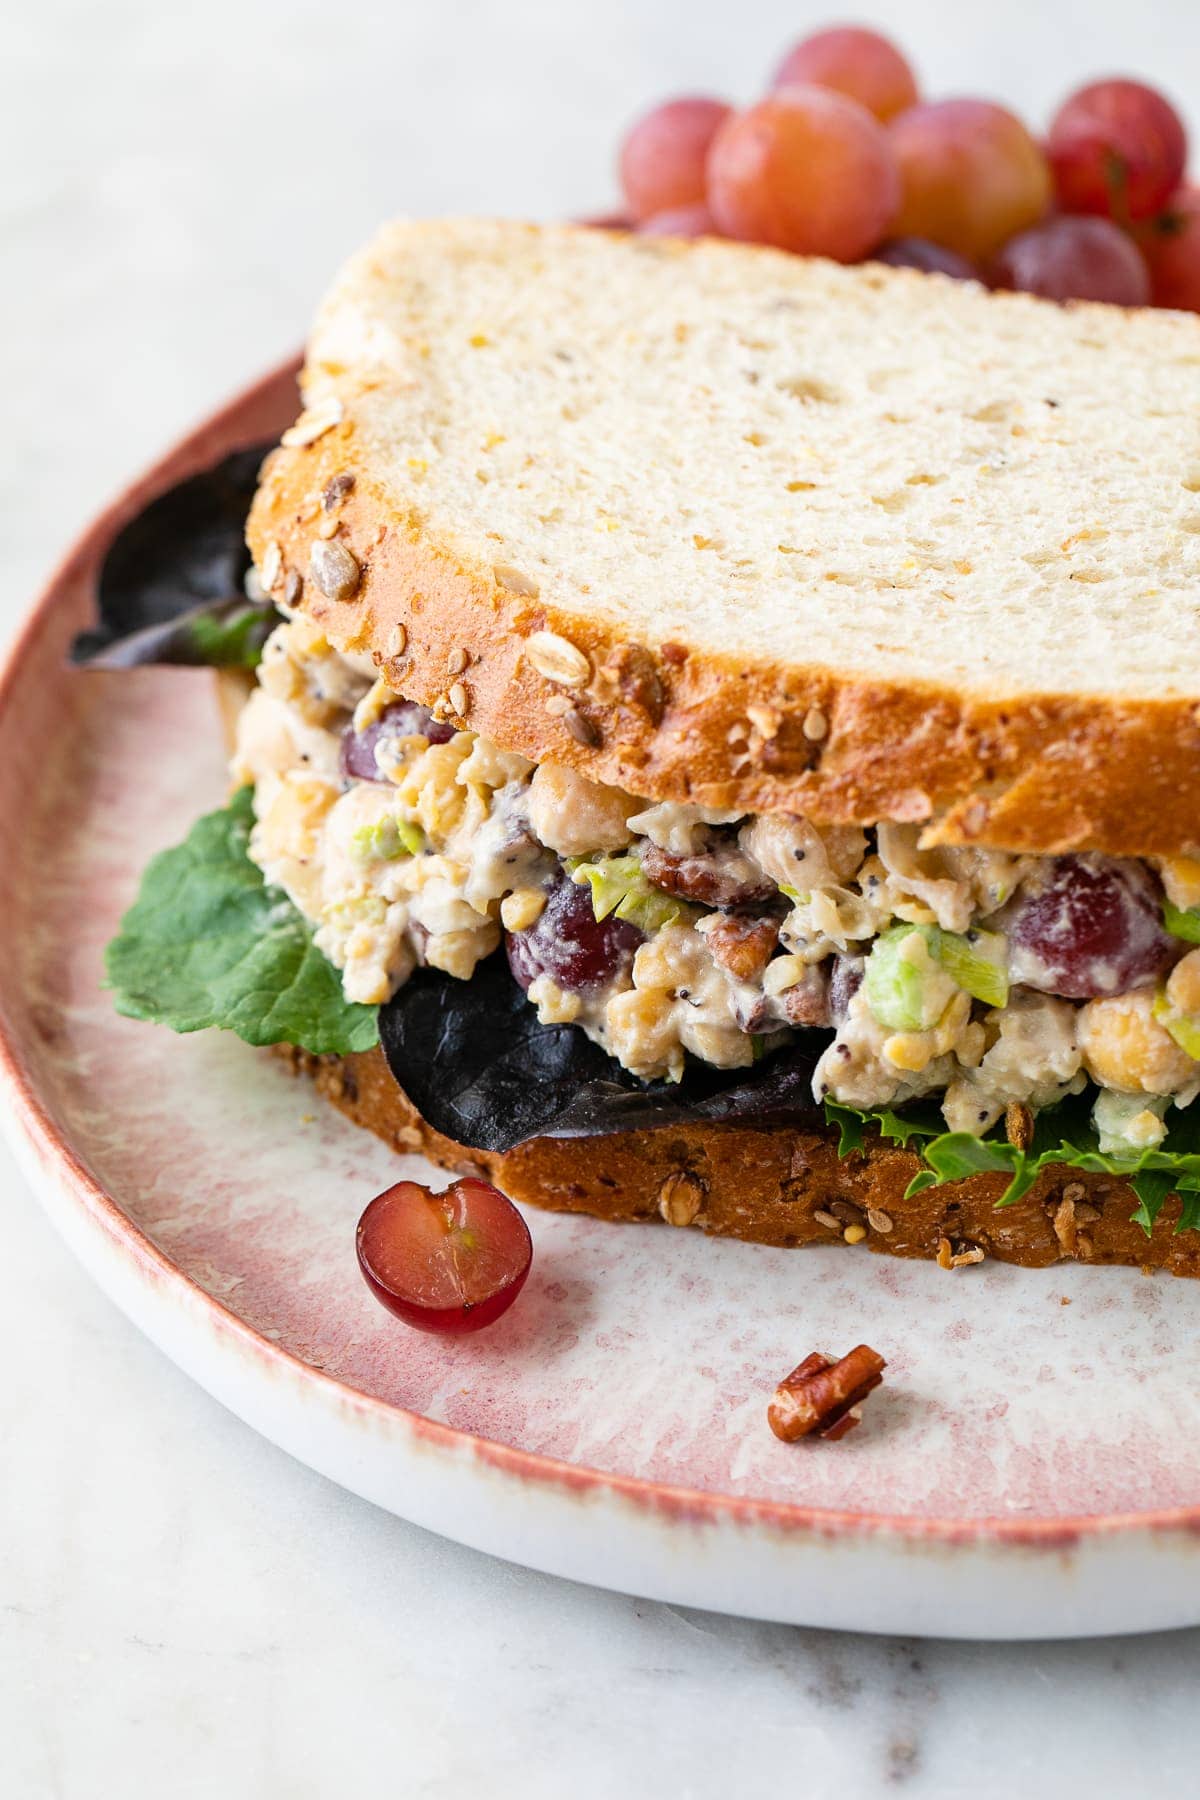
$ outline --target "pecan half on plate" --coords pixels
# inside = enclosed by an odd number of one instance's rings
[[[786,1443],[814,1435],[834,1442],[860,1423],[858,1408],[868,1393],[880,1385],[886,1361],[867,1345],[860,1344],[834,1363],[816,1351],[804,1359],[778,1386],[768,1408],[768,1421],[774,1434]]]

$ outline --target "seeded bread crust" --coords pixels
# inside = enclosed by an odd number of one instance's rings
[[[963,629],[952,622],[956,588],[977,579],[950,571],[930,610],[925,679],[890,676],[712,643],[712,627],[662,642],[649,601],[639,630],[598,596],[562,586],[574,574],[568,545],[558,574],[537,580],[509,561],[509,540],[487,531],[501,483],[475,487],[473,528],[429,529],[440,479],[421,431],[442,401],[421,391],[423,363],[410,340],[427,308],[430,339],[447,328],[437,315],[439,280],[474,255],[494,273],[509,261],[553,271],[570,300],[572,271],[617,282],[629,305],[631,357],[638,348],[638,293],[661,299],[661,259],[719,297],[732,272],[819,316],[821,305],[876,318],[880,298],[916,323],[930,306],[968,343],[991,349],[990,383],[1016,387],[1009,458],[1056,456],[1051,426],[1016,416],[1059,403],[1022,392],[1015,369],[1023,334],[1057,342],[1074,369],[1082,414],[1101,380],[1155,381],[1154,419],[1166,368],[1189,393],[1200,367],[1200,323],[1173,315],[1128,315],[1107,307],[1062,309],[872,266],[851,271],[737,246],[656,247],[611,236],[476,221],[393,227],[347,274],[323,313],[304,380],[316,423],[268,460],[249,524],[249,543],[276,596],[302,606],[339,649],[370,653],[397,690],[535,760],[553,760],[645,796],[755,811],[801,811],[818,823],[924,822],[927,843],[980,844],[1045,854],[1086,847],[1114,854],[1188,854],[1200,839],[1200,674],[1186,632],[1174,668],[1150,682],[1124,683],[1117,650],[1094,657],[1086,686],[1057,693],[1051,655],[1006,685],[963,686],[937,679],[952,637],[961,658]],[[1081,466],[1078,499],[1060,497],[1052,523],[1078,516],[1081,539],[1115,540],[1106,555],[1123,578],[1119,597],[1064,539],[1040,611],[1071,607],[1067,636],[1108,640],[1183,627],[1193,603],[1183,594],[1154,598],[1167,566],[1186,574],[1198,549],[1190,497],[1199,488],[1200,434],[1186,419],[1186,394],[1162,433],[1173,478],[1160,471],[1112,533],[1092,520]],[[502,322],[486,356],[505,358],[507,328],[517,340],[509,415],[498,420],[498,443],[546,448],[526,413],[528,341]],[[1096,466],[1116,481],[1122,449],[1103,419],[1096,424]],[[824,607],[853,622],[860,590],[832,577]],[[640,442],[632,397],[628,438],[619,448],[620,476],[636,484]],[[821,538],[830,516],[813,511],[804,528],[831,561],[854,553]],[[967,503],[961,513],[963,554],[988,557]],[[779,582],[746,590],[743,608],[780,608]],[[703,401],[678,375],[681,430]],[[862,576],[861,605],[887,606],[878,576]],[[998,604],[992,637],[1024,629]],[[729,579],[713,574],[711,592],[729,609]],[[515,475],[506,490],[509,514],[524,503]],[[629,583],[645,582],[644,563],[630,557]],[[663,472],[650,451],[644,476]],[[1047,449],[1026,449],[1042,431]]]
[[[779,1127],[689,1126],[582,1140],[539,1139],[499,1156],[466,1149],[431,1129],[396,1084],[379,1049],[345,1057],[317,1057],[284,1045],[278,1050],[297,1074],[306,1074],[338,1109],[401,1153],[421,1153],[445,1169],[482,1175],[523,1204],[617,1221],[652,1221],[691,1226],[708,1234],[785,1247],[847,1243],[883,1254],[938,1260],[958,1273],[986,1257],[1035,1269],[1066,1261],[1162,1269],[1181,1276],[1200,1276],[1198,1233],[1173,1235],[1179,1204],[1173,1196],[1165,1204],[1149,1240],[1129,1219],[1137,1200],[1125,1182],[1068,1168],[1046,1170],[1028,1195],[1011,1208],[995,1210],[1004,1177],[985,1174],[903,1198],[919,1162],[913,1153],[878,1142],[840,1159],[832,1136]]]
[[[356,454],[354,427],[346,422],[309,447],[279,451],[269,459],[250,519],[249,544],[260,565],[270,542],[280,545],[284,574],[305,572],[298,600],[338,650],[369,653],[395,690],[535,761],[552,761],[647,797],[756,812],[801,812],[819,824],[928,821],[927,842],[996,847],[1045,854],[1088,848],[1116,855],[1177,855],[1196,851],[1200,813],[1200,720],[1190,699],[1118,703],[1104,698],[1049,694],[1030,704],[959,696],[930,685],[858,681],[826,669],[788,670],[673,644],[633,644],[614,637],[601,621],[565,615],[504,587],[490,570],[470,566],[423,536],[419,523],[393,518]],[[339,537],[361,567],[360,587],[345,601],[330,600],[307,575],[311,545],[328,482],[350,472],[356,484],[339,509]],[[590,671],[586,686],[571,689],[540,674],[527,647],[536,634],[548,631],[585,654]],[[470,661],[453,673],[464,649]]]

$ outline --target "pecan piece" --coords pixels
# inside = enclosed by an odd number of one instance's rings
[[[752,861],[732,844],[721,845],[711,850],[688,856],[677,856],[649,842],[642,853],[642,867],[646,878],[656,886],[678,897],[723,909],[760,904],[775,898],[776,887]]]
[[[783,991],[780,998],[784,1015],[790,1026],[824,1028],[831,1024],[828,974],[821,965],[810,965],[801,980]]]
[[[768,1408],[768,1422],[775,1436],[788,1443],[813,1434],[834,1442],[861,1422],[857,1409],[868,1393],[880,1385],[887,1362],[868,1346],[860,1344],[835,1363],[816,1352],[809,1355],[779,1385]]]
[[[773,918],[726,914],[717,917],[704,933],[713,960],[738,979],[749,982],[757,979],[765,968],[778,942],[779,922]]]

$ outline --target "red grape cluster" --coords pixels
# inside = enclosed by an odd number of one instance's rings
[[[836,27],[805,38],[784,57],[767,95],[740,112],[715,97],[673,98],[636,120],[620,147],[620,175],[629,219],[640,233],[686,237],[714,235],[852,262],[870,258],[1062,299],[1093,299],[1125,305],[1153,304],[1200,311],[1200,189],[1185,184],[1187,137],[1176,111],[1162,95],[1137,81],[1110,78],[1081,88],[1062,105],[1041,143],[1010,110],[987,100],[922,101],[911,66],[889,39],[863,27]]]

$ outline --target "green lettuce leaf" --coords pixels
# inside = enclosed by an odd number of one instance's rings
[[[105,953],[107,979],[119,1013],[187,1032],[213,1027],[230,1030],[259,1047],[286,1041],[317,1054],[365,1051],[378,1041],[377,1008],[346,1001],[338,972],[312,942],[312,930],[282,891],[269,887],[246,850],[253,821],[252,790],[244,787],[225,808],[200,818],[182,844],[156,855],[146,869],[139,894]]]
[[[1182,1212],[1175,1231],[1200,1229],[1200,1106],[1175,1112],[1166,1140],[1158,1148],[1122,1155],[1101,1153],[1090,1117],[1091,1094],[1087,1093],[1045,1110],[1036,1118],[1033,1143],[1026,1152],[998,1137],[976,1138],[967,1133],[949,1132],[933,1124],[928,1109],[904,1117],[889,1110],[861,1111],[825,1100],[825,1118],[839,1129],[839,1156],[861,1148],[868,1127],[888,1141],[914,1144],[924,1164],[905,1191],[907,1197],[937,1185],[985,1172],[1002,1172],[1010,1178],[996,1206],[1010,1206],[1027,1193],[1045,1167],[1060,1165],[1122,1177],[1130,1181],[1139,1202],[1131,1216],[1148,1236],[1169,1193],[1179,1194]]]
[[[930,1109],[916,1107],[911,1114],[902,1115],[889,1110],[868,1113],[825,1099],[824,1108],[827,1121],[837,1126],[840,1132],[839,1155],[843,1156],[862,1147],[864,1126],[871,1125],[885,1140],[905,1145],[913,1138],[937,1137],[943,1134],[943,1127],[939,1117]]]

